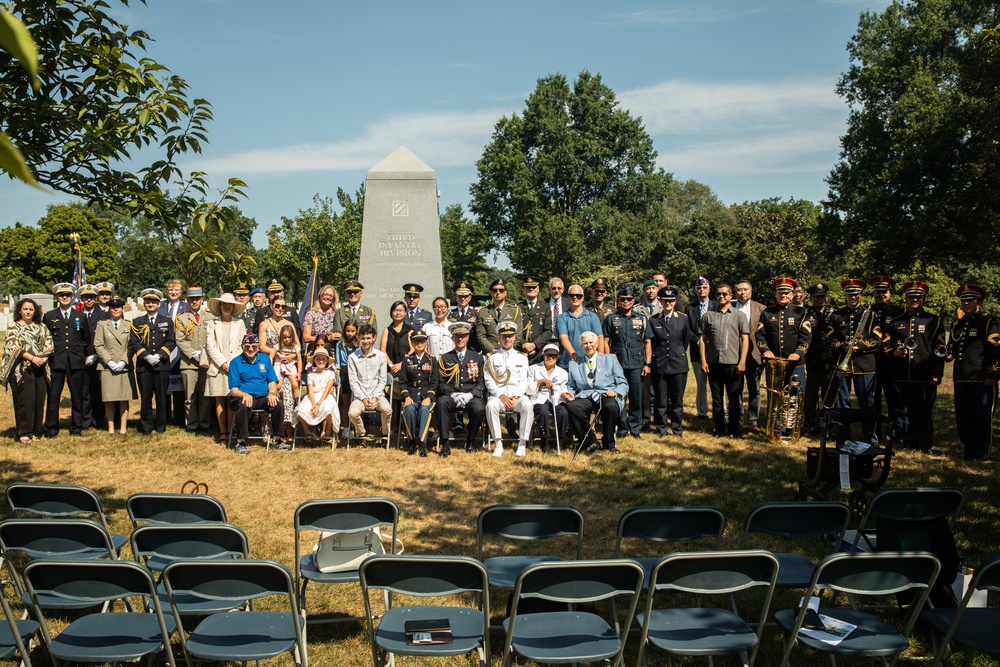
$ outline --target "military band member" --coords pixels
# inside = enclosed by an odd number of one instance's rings
[[[406,312],[404,319],[415,331],[419,331],[423,325],[433,320],[432,315],[428,310],[418,307],[423,289],[421,285],[414,283],[408,283],[403,285],[404,295],[404,301]]]
[[[647,327],[647,341],[648,345],[646,365],[650,370],[654,392],[653,422],[661,436],[671,434],[681,436],[683,432],[683,398],[689,370],[687,351],[695,332],[687,315],[676,311],[677,287],[666,285],[659,289],[658,295],[662,308],[660,313],[650,318]]]
[[[530,365],[542,360],[541,350],[552,338],[551,321],[552,323],[551,309],[546,301],[539,298],[540,282],[535,278],[530,276],[525,278],[522,285],[526,300],[522,306],[522,314],[525,329],[522,336],[523,342],[518,349],[526,355]]]
[[[821,399],[820,393],[829,387],[832,369],[832,351],[827,347],[825,338],[828,318],[833,312],[833,308],[827,304],[829,288],[825,283],[817,283],[806,290],[810,297],[811,305],[805,308],[813,335],[813,340],[805,354],[805,365],[809,381],[804,392],[804,424],[814,433],[818,433],[820,428],[817,413],[818,405]],[[876,360],[884,356],[880,351],[875,353]]]
[[[47,437],[56,437],[59,431],[59,407],[64,384],[69,384],[71,407],[70,434],[79,435],[85,426],[86,411],[85,398],[85,376],[92,345],[90,328],[86,316],[71,306],[74,293],[73,284],[60,282],[53,287],[58,306],[43,315],[42,322],[48,329],[52,337],[54,350],[49,360],[51,375],[46,412],[45,427]]]
[[[837,370],[846,364],[843,372],[836,370],[824,403],[839,408],[850,408],[852,388],[863,418],[865,441],[870,441],[875,422],[874,389],[875,359],[882,349],[882,335],[881,328],[869,309],[861,307],[861,300],[867,282],[856,278],[848,278],[841,282],[846,305],[827,317],[825,341],[831,352]],[[816,385],[815,377],[810,384]]]
[[[203,289],[198,285],[187,288],[186,298],[189,310],[178,315],[174,321],[176,346],[180,353],[180,367],[184,393],[185,427],[187,431],[206,430],[212,427],[215,416],[214,411],[214,402],[206,394],[206,386],[208,378],[209,358],[206,350],[207,340],[207,322],[214,318],[205,305]]]
[[[526,395],[528,371],[528,361],[526,356],[514,349],[514,342],[518,332],[516,324],[511,319],[499,323],[498,330],[500,346],[486,357],[485,363],[486,373],[484,379],[487,393],[486,410],[486,417],[491,439],[494,443],[493,456],[500,457],[503,453],[503,446],[500,419],[501,412],[516,412],[519,418],[518,427],[519,438],[515,456],[522,457],[526,455],[526,446],[531,430],[534,416],[530,398]]]
[[[332,340],[337,341],[341,340],[343,332],[343,324],[349,320],[354,320],[359,327],[364,324],[369,324],[378,333],[376,314],[373,309],[360,303],[363,295],[363,285],[356,280],[348,280],[343,284],[342,291],[345,300],[337,310],[334,317],[333,326],[334,333],[330,336]]]
[[[883,396],[885,400],[885,414],[891,415],[900,408],[900,402],[898,390],[892,378],[892,366],[890,355],[884,352],[876,356],[876,368],[875,409],[877,414],[883,414]],[[884,337],[891,321],[904,313],[904,309],[890,302],[897,282],[890,277],[883,275],[879,275],[872,278],[870,282],[872,286],[874,303],[872,309]]]
[[[158,312],[163,294],[158,290],[149,287],[139,294],[146,313],[132,320],[129,344],[129,354],[135,358],[136,378],[140,395],[140,426],[142,434],[148,436],[154,429],[163,434],[167,422],[166,403],[171,354],[175,348],[174,322],[166,315]],[[154,417],[154,397],[156,406]]]
[[[505,320],[510,320],[516,323],[519,333],[514,346],[520,346],[524,342],[521,336],[523,329],[522,313],[519,307],[513,303],[507,301],[507,288],[506,283],[502,278],[498,278],[490,286],[490,293],[493,299],[492,303],[479,309],[475,330],[476,341],[482,353],[487,354],[499,348],[498,325]]]
[[[428,336],[424,331],[416,330],[409,338],[415,352],[404,358],[399,379],[403,410],[403,419],[409,442],[407,454],[412,455],[416,453],[419,445],[419,456],[427,457],[427,439],[431,416],[435,407],[436,393],[432,382],[433,370],[437,360],[427,353]]]
[[[105,425],[105,412],[102,397],[100,370],[93,344],[93,335],[100,321],[110,318],[110,314],[98,306],[98,293],[96,285],[86,284],[79,288],[77,295],[80,300],[79,310],[87,319],[89,329],[91,333],[91,344],[88,350],[88,359],[94,359],[94,363],[88,363],[85,373],[84,392],[84,428],[104,429]]]
[[[956,293],[960,299],[962,316],[952,324],[945,361],[954,362],[953,370],[955,415],[958,436],[964,448],[963,457],[968,460],[984,460],[989,458],[992,435],[992,417],[997,395],[997,383],[1000,378],[1000,321],[982,311],[982,303],[986,295],[985,290],[974,284],[966,284],[959,287]]]
[[[484,419],[485,409],[484,357],[468,347],[470,328],[466,322],[455,322],[451,327],[455,349],[439,357],[435,365],[433,383],[437,397],[436,412],[438,427],[441,431],[441,457],[450,457],[450,440],[452,433],[452,419],[455,412],[463,409],[469,418],[466,430],[466,451],[473,452]]]
[[[627,401],[627,413],[623,410],[617,434],[619,438],[629,434],[638,438],[642,428],[642,397],[644,378],[650,374],[650,364],[648,316],[644,313],[638,313],[634,307],[635,301],[633,290],[627,286],[620,289],[618,293],[618,307],[616,311],[608,314],[603,320],[602,328],[605,348],[603,352],[613,354],[617,357],[628,384]]]
[[[794,279],[783,277],[775,280],[772,284],[777,304],[766,308],[762,313],[756,329],[755,341],[765,364],[765,379],[767,386],[771,386],[769,359],[780,358],[790,360],[781,384],[788,384],[792,376],[797,376],[804,390],[806,383],[805,365],[801,362],[810,345],[812,338],[812,328],[804,309],[791,304],[793,288],[798,284]]]
[[[891,321],[887,332],[883,332],[884,345],[891,355],[892,378],[898,390],[905,417],[902,421],[903,446],[931,453],[933,441],[933,407],[936,399],[937,389],[942,377],[946,349],[944,329],[938,316],[925,311],[923,307],[928,287],[924,281],[910,281],[903,286],[906,305],[905,312]]]
[[[589,287],[591,296],[590,302],[586,305],[586,309],[596,314],[602,323],[608,315],[614,313],[616,309],[615,303],[607,300],[608,288],[607,282],[602,278],[596,278]]]

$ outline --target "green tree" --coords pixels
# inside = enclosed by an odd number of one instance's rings
[[[498,249],[507,252],[514,269],[570,278],[597,265],[617,263],[605,260],[606,253],[621,246],[616,235],[637,217],[649,216],[661,198],[668,177],[655,167],[656,153],[641,121],[620,107],[613,91],[602,83],[600,76],[582,72],[571,88],[565,76],[558,74],[539,79],[522,113],[500,118],[477,166],[478,180],[471,186],[472,200],[470,207]]]
[[[0,229],[0,294],[15,294],[50,291],[51,285],[44,285],[36,276],[37,259],[36,255],[38,231],[36,227],[24,225],[18,221],[14,226]]]
[[[485,229],[467,218],[460,204],[451,204],[440,217],[440,237],[445,288],[448,293],[454,285],[463,280],[470,282],[474,290],[485,290],[489,282],[490,268],[485,258],[486,248],[491,247],[491,240]]]
[[[0,6],[0,48],[18,60],[28,75],[32,88],[37,91],[39,87],[37,49],[29,33],[23,24]],[[38,185],[21,152],[4,131],[0,130],[0,169],[6,172],[12,177],[32,185]]]
[[[838,92],[850,105],[849,125],[842,139],[841,159],[829,176],[829,206],[838,216],[826,221],[827,238],[845,248],[868,238],[875,243],[871,253],[881,259],[886,270],[904,271],[917,259],[937,264],[952,272],[969,263],[994,260],[996,246],[1000,245],[1000,74],[1000,54],[996,29],[1000,19],[998,4],[974,0],[895,0],[881,13],[862,13],[858,30],[848,47],[852,65],[839,81]]]
[[[312,258],[315,253],[318,259],[320,285],[327,283],[338,286],[345,280],[357,277],[358,273],[364,201],[363,183],[352,198],[344,189],[338,187],[337,200],[342,212],[337,213],[332,198],[314,195],[312,207],[300,210],[294,218],[283,217],[280,225],[271,227],[267,232],[268,247],[262,254],[263,273],[267,278],[275,277],[282,280],[291,298],[299,298],[312,271]]]

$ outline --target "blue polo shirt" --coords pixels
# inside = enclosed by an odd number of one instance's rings
[[[557,319],[557,336],[564,334],[568,336],[573,348],[579,355],[583,356],[582,348],[579,342],[579,336],[587,330],[599,336],[603,335],[601,322],[595,313],[584,309],[578,317],[574,315],[569,311],[562,312]],[[569,369],[570,357],[566,351],[562,350],[558,365],[565,369]]]
[[[236,388],[255,397],[266,396],[268,392],[268,385],[271,381],[276,383],[278,379],[268,356],[259,352],[252,363],[248,361],[245,355],[241,354],[231,360],[229,364],[228,380],[230,389]]]

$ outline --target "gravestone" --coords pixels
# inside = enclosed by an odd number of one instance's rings
[[[362,303],[374,308],[378,319],[379,333],[390,323],[389,306],[403,297],[403,284],[412,282],[420,284],[425,288],[419,305],[430,312],[432,300],[438,296],[445,296],[439,226],[438,197],[435,172],[407,148],[401,147],[367,171],[359,273],[358,279],[364,287]]]

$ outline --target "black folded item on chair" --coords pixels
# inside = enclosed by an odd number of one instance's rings
[[[404,622],[404,628],[407,644],[412,645],[435,644],[450,644],[453,640],[449,619],[427,619],[425,620],[413,620]]]

